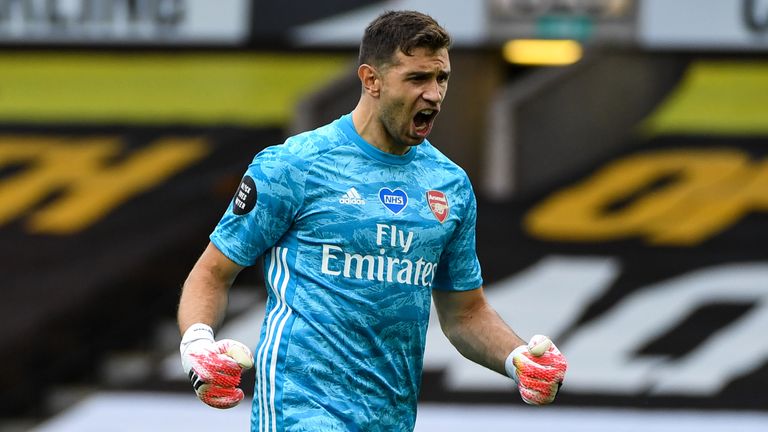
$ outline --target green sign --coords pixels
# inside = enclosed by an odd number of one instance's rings
[[[590,17],[581,15],[580,16],[568,15],[546,15],[537,19],[536,26],[536,35],[538,38],[555,39],[574,39],[582,41],[586,40],[592,35],[594,23]]]

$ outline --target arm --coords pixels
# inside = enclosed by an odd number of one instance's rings
[[[453,292],[434,290],[433,296],[441,327],[445,335],[462,355],[472,361],[506,376],[504,363],[507,357],[516,347],[526,344],[501,318],[487,301],[482,287],[474,290]]]
[[[210,243],[193,268],[184,284],[178,310],[178,324],[183,335],[180,346],[182,365],[188,375],[198,397],[208,405],[218,408],[229,408],[238,404],[245,397],[239,386],[242,370],[252,367],[253,359],[250,350],[240,342],[227,339],[216,341],[212,327],[223,322],[229,289],[237,275],[243,268],[222,254],[214,245]]]
[[[235,278],[243,268],[222,254],[213,244],[209,243],[207,247],[191,271],[183,287],[178,310],[178,323],[182,335],[193,323],[203,323],[213,327],[217,326],[223,320],[227,302],[228,292]]]
[[[443,332],[462,355],[479,364],[514,379],[523,400],[528,404],[541,405],[553,402],[563,380],[567,367],[567,360],[546,336],[535,335],[527,345],[501,318],[487,302],[482,287],[471,291],[455,292],[433,291],[433,296]]]

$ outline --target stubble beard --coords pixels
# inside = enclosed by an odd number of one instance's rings
[[[423,140],[414,139],[408,134],[411,126],[410,121],[401,129],[402,124],[398,119],[398,114],[404,112],[403,106],[400,104],[394,106],[392,105],[382,107],[379,120],[388,136],[396,146],[404,148],[410,148],[421,144]]]

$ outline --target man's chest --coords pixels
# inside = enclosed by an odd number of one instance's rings
[[[389,170],[381,172],[371,169],[363,174],[358,170],[336,173],[332,176],[318,176],[308,181],[304,203],[297,216],[294,227],[303,241],[319,245],[328,244],[347,249],[352,253],[367,255],[393,255],[412,258],[425,257],[437,258],[460,222],[460,191],[456,182],[434,173],[425,174],[422,170],[419,175],[403,170]]]

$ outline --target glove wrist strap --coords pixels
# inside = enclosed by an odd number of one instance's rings
[[[529,350],[528,349],[527,345],[520,345],[511,352],[507,357],[504,364],[505,370],[508,376],[512,379],[519,384],[519,381],[516,368],[514,364],[514,358]]]
[[[185,331],[180,344],[180,351],[182,355],[189,345],[196,341],[203,340],[214,342],[214,334],[213,330],[209,325],[202,323],[194,323]]]

